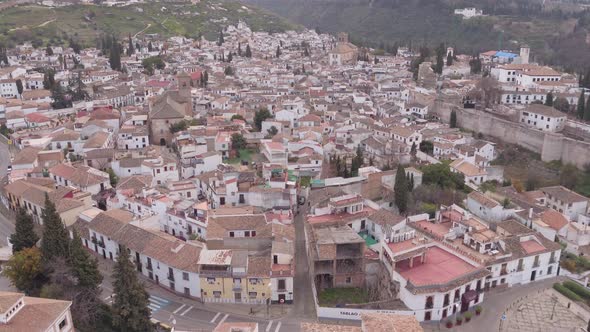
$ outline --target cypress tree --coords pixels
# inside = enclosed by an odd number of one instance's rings
[[[280,46],[277,46],[276,53],[276,57],[279,58],[281,54],[281,51]]]
[[[44,262],[49,262],[56,258],[65,258],[68,256],[69,238],[65,226],[56,210],[55,204],[49,200],[47,193],[45,196],[45,207],[42,213],[43,226],[43,230],[41,246],[41,250]]]
[[[249,58],[253,57],[252,56],[252,54],[251,49],[249,44],[247,44],[246,50],[245,52],[245,56]]]
[[[394,189],[394,199],[395,203],[399,210],[400,214],[407,212],[408,198],[408,193],[409,191],[408,186],[408,182],[405,175],[405,170],[403,166],[399,164],[396,174]]]
[[[585,101],[584,115],[583,120],[588,121],[590,121],[590,99],[589,99]]]
[[[12,244],[12,250],[13,254],[22,250],[22,249],[29,248],[35,246],[39,239],[38,235],[34,232],[34,223],[32,217],[28,214],[24,208],[19,208],[16,216],[15,227],[15,232],[10,237],[10,241]]]
[[[450,118],[450,128],[456,128],[457,126],[457,115],[455,110],[454,109],[451,113]]]
[[[241,43],[238,43],[238,55],[241,56],[242,56]]]
[[[117,259],[114,269],[113,274],[115,298],[112,306],[113,314],[113,325],[119,330],[133,332],[154,331],[153,327],[150,321],[150,310],[148,306],[149,302],[148,300],[149,296],[142,283],[138,280],[134,265],[130,260],[127,248],[122,247]]]
[[[128,39],[128,43],[127,56],[131,56],[135,52],[134,47],[131,36],[129,35]]]
[[[584,117],[586,104],[585,106],[585,95],[584,91],[582,91],[579,97],[577,107],[577,114],[578,118],[583,119]]]
[[[450,52],[447,54],[446,65],[448,66],[452,66],[453,64],[453,57],[451,53]]]
[[[221,29],[220,32],[218,42],[218,46],[219,46],[223,45],[224,41],[224,37],[223,32]]]

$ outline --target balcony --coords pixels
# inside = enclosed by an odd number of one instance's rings
[[[169,279],[167,280],[174,281],[175,281],[174,275],[172,274],[168,274],[167,278]]]
[[[553,264],[557,262],[557,259],[556,261],[555,257],[552,256],[549,261],[549,264]]]
[[[533,268],[538,268],[540,266],[540,262],[539,261],[535,261],[533,264]]]
[[[507,275],[508,273],[506,269],[502,269],[500,273],[501,276]]]
[[[433,307],[433,302],[427,302],[425,306],[425,309],[432,309]]]
[[[153,268],[151,264],[148,264],[146,267],[147,270],[153,271]]]
[[[524,264],[519,264],[517,268],[517,271],[520,272],[524,271]]]

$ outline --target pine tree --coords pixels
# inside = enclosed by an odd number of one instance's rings
[[[245,55],[247,58],[251,58],[252,56],[252,54],[251,49],[249,44],[247,44],[246,51],[245,50]]]
[[[45,207],[42,213],[43,226],[43,230],[41,246],[41,250],[44,262],[49,262],[56,258],[66,258],[68,254],[69,243],[69,239],[67,231],[57,211],[54,203],[50,201],[47,193],[45,196]]]
[[[579,119],[583,119],[584,117],[585,109],[586,107],[590,108],[590,106],[589,105],[585,105],[585,95],[584,91],[582,91],[579,97],[577,107],[577,115]]]
[[[103,278],[98,269],[98,263],[96,259],[89,254],[83,245],[81,239],[75,230],[73,232],[73,238],[70,244],[68,262],[78,280],[78,286],[87,288],[98,289]]]
[[[400,214],[407,212],[408,198],[408,184],[405,173],[405,168],[401,165],[399,165],[397,171],[395,180],[394,191],[394,199],[395,203],[399,210]]]
[[[31,216],[28,214],[24,208],[19,208],[16,216],[15,227],[15,231],[10,237],[10,241],[12,245],[12,250],[13,254],[26,248],[30,248],[36,245],[39,239],[37,235],[34,230],[34,222]]]
[[[451,113],[450,118],[450,128],[456,128],[457,126],[457,115],[455,110],[454,109]]]
[[[148,306],[149,302],[148,300],[149,296],[142,283],[138,280],[134,265],[130,260],[127,248],[122,247],[118,255],[113,274],[113,281],[115,296],[112,308],[113,312],[113,324],[118,330],[123,331],[134,332],[153,331],[153,327],[150,321],[150,310]]]

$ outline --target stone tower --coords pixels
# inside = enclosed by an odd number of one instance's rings
[[[177,75],[178,88],[180,96],[189,100],[191,99],[191,79],[190,75],[183,71]]]
[[[341,33],[338,33],[338,43],[348,43],[348,33],[343,32],[339,32]]]
[[[530,47],[527,45],[522,45],[520,48],[520,58],[521,64],[528,64],[529,62],[530,51]]]

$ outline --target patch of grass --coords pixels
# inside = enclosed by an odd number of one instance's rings
[[[574,301],[582,301],[582,298],[572,291],[563,285],[559,283],[555,283],[553,286],[554,289],[563,295],[570,299]]]
[[[244,160],[250,162],[252,161],[252,158],[256,151],[252,149],[240,149],[239,152],[239,156],[235,158],[231,158],[227,160],[227,163],[232,164],[240,164],[242,160]]]
[[[318,298],[320,306],[334,306],[338,304],[352,304],[365,303],[369,301],[369,296],[367,291],[363,289],[359,288],[330,288],[323,291],[319,293]]]

